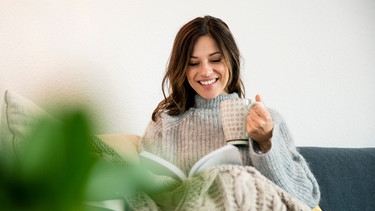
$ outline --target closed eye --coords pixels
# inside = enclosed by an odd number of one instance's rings
[[[189,62],[188,65],[193,67],[194,66],[198,66],[200,64],[196,62],[195,63],[193,62]]]
[[[211,60],[211,62],[216,63],[221,62],[222,59],[220,57],[219,59],[215,59]]]

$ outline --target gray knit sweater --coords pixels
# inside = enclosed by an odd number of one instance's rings
[[[149,151],[173,163],[187,173],[194,164],[199,159],[210,152],[221,147],[226,144],[221,122],[219,105],[221,101],[233,98],[239,98],[235,92],[231,94],[221,95],[213,99],[205,99],[197,95],[195,98],[195,106],[191,108],[183,114],[178,116],[170,116],[164,113],[156,122],[151,121],[146,129],[141,142],[141,149]],[[316,180],[303,157],[296,149],[285,123],[280,115],[273,110],[270,110],[274,123],[274,127],[272,141],[272,147],[270,151],[264,154],[259,154],[254,151],[254,143],[250,139],[250,146],[239,147],[242,157],[244,165],[253,166],[260,172],[287,192],[299,199],[303,201],[311,207],[317,206],[320,198],[320,191]]]

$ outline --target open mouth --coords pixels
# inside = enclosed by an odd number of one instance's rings
[[[216,82],[218,79],[216,79],[218,78],[204,81],[199,81],[200,84],[205,85],[210,85]]]

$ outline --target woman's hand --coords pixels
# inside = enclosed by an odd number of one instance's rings
[[[271,149],[272,143],[271,141],[273,129],[274,127],[274,123],[270,113],[264,105],[262,100],[260,96],[256,94],[255,100],[256,98],[256,102],[260,102],[260,104],[255,105],[250,111],[248,115],[247,116],[247,120],[246,129],[249,136],[253,140],[257,142],[260,148],[264,153],[269,151]]]

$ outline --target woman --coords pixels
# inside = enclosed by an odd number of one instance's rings
[[[194,163],[210,152],[221,147],[226,144],[220,118],[219,103],[224,100],[235,98],[244,97],[244,89],[240,74],[240,54],[235,41],[226,23],[216,17],[206,16],[194,19],[183,26],[176,36],[166,73],[163,80],[163,91],[165,99],[159,103],[152,115],[152,119],[146,130],[141,143],[141,148],[150,151],[171,162],[188,172]],[[267,108],[262,104],[258,104],[248,113],[246,129],[250,139],[250,146],[238,146],[241,153],[244,165],[253,167],[288,193],[304,202],[312,208],[318,205],[320,194],[318,185],[312,173],[309,169],[304,159],[297,151],[295,147],[284,122],[278,113]],[[256,101],[261,102],[261,97],[257,94]],[[169,87],[168,94],[164,91],[164,87]]]

